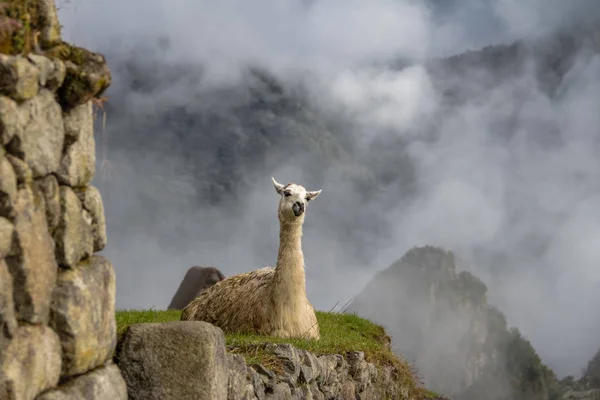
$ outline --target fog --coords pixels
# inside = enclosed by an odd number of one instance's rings
[[[600,304],[600,207],[600,164],[598,157],[600,130],[600,56],[582,51],[553,98],[537,87],[533,75],[536,60],[531,60],[531,68],[477,99],[447,110],[423,61],[516,40],[533,40],[600,15],[600,3],[590,0],[514,0],[464,1],[369,0],[242,1],[140,0],[118,1],[58,0],[64,39],[105,54],[113,73],[113,85],[105,95],[119,107],[107,113],[108,148],[102,149],[101,126],[97,126],[97,173],[94,183],[102,190],[108,226],[107,254],[118,272],[117,308],[166,307],[188,267],[192,265],[214,265],[227,276],[274,263],[278,244],[277,200],[270,177],[285,183],[293,181],[323,193],[308,208],[304,238],[309,299],[319,309],[328,309],[357,295],[376,271],[386,268],[412,246],[431,244],[453,250],[466,262],[464,266],[488,284],[490,301],[506,313],[509,324],[518,327],[558,375],[577,374],[600,346],[600,322],[596,311]],[[239,187],[224,181],[219,201],[209,200],[214,187],[198,181],[205,167],[219,165],[210,155],[223,149],[189,148],[162,119],[166,109],[182,108],[188,116],[209,111],[238,122],[230,110],[244,102],[248,85],[243,68],[249,64],[262,66],[291,87],[297,84],[323,120],[343,130],[357,154],[368,154],[374,143],[383,143],[381,156],[368,155],[355,163],[389,160],[394,173],[403,177],[366,193],[350,182],[342,168],[288,145],[253,163],[241,179],[253,185]],[[133,91],[135,74],[126,64],[133,56],[144,67],[142,89]],[[409,60],[415,65],[399,71],[375,66],[390,60]],[[196,126],[188,134],[197,138],[211,128],[210,121]],[[236,126],[242,141],[248,126]],[[280,127],[297,122],[279,119]],[[104,149],[113,172],[104,164]],[[298,121],[295,130],[310,129]]]

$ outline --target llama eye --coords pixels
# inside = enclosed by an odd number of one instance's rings
[[[291,196],[291,193],[289,192],[284,192],[284,196],[287,197]]]
[[[311,200],[309,196],[306,196],[305,198],[306,202],[309,202]]]

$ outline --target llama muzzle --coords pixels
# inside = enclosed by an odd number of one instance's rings
[[[303,202],[298,201],[293,204],[292,209],[295,216],[297,217],[303,214],[305,210],[305,206]]]

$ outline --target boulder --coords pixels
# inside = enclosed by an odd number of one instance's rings
[[[0,85],[2,94],[6,95],[19,102],[34,98],[38,94],[39,86],[38,84],[40,72],[27,58],[20,55],[12,56],[4,54],[0,54]]]
[[[39,85],[53,92],[55,92],[62,84],[65,78],[66,72],[66,68],[63,62],[57,59],[52,59],[39,55],[30,53],[28,56],[29,61],[33,63],[40,71],[39,81]]]
[[[16,135],[21,134],[25,124],[22,113],[19,110],[18,104],[12,99],[6,96],[0,96],[0,145],[7,145]]]
[[[63,43],[48,52],[59,55],[61,59],[65,60],[66,72],[65,81],[58,91],[58,95],[61,103],[65,108],[69,109],[88,102],[94,98],[99,96],[110,86],[112,79],[110,70],[103,55],[95,53],[83,48],[69,45]]]
[[[265,400],[265,385],[259,374],[256,369],[251,366],[246,367],[247,376],[249,384],[254,388],[254,394],[258,400]],[[227,399],[231,400],[231,398]]]
[[[181,310],[185,307],[204,290],[212,286],[226,277],[217,269],[212,267],[206,267],[194,266],[189,268],[179,286],[168,307],[168,309],[177,309]]]
[[[91,102],[87,102],[69,110],[63,114],[63,118],[65,127],[65,135],[69,144],[76,142],[80,138],[81,133],[93,136],[93,112]]]
[[[68,145],[57,172],[57,176],[60,183],[74,187],[80,187],[88,185],[95,173],[95,144],[93,128],[93,118],[91,102],[87,102],[74,108],[65,114],[65,125]]]
[[[54,237],[56,244],[56,259],[61,266],[68,268],[72,268],[81,260],[90,256],[93,252],[93,235],[92,231],[91,218],[87,219],[79,199],[73,189],[67,186],[60,186],[59,190],[61,214],[60,220],[54,233]]]
[[[14,227],[12,223],[7,219],[3,217],[0,217],[0,260],[7,256],[13,251],[14,231]]]
[[[3,340],[12,338],[17,327],[17,322],[14,308],[13,295],[12,277],[4,260],[0,259],[0,362],[5,349],[3,344],[7,341]]]
[[[14,227],[15,231],[13,245],[14,249],[6,259],[7,264],[13,278],[15,309],[19,320],[31,323],[40,323],[44,324],[48,322],[51,295],[55,285],[58,266],[54,257],[54,245],[48,230],[44,201],[42,196],[29,185],[18,191],[14,207],[15,214]]]
[[[59,382],[61,367],[61,351],[59,339],[54,330],[42,325],[25,325],[18,328],[6,350],[0,365],[0,400],[32,400],[43,391],[55,386]]]
[[[267,394],[265,398],[267,400],[292,400],[292,392],[290,386],[286,383],[281,382],[274,385],[271,393]]]
[[[58,181],[54,175],[49,175],[43,178],[35,180],[34,183],[37,189],[42,195],[44,198],[46,206],[46,213],[47,221],[50,232],[53,232],[60,222],[61,214],[59,187]]]
[[[251,382],[247,378],[248,375],[247,368],[244,357],[238,354],[227,354],[229,375],[228,382],[228,391],[227,400],[234,400],[241,399],[245,400],[253,399],[255,396],[254,391],[254,387]]]
[[[117,354],[118,363],[127,384],[129,396],[132,400],[140,399],[149,400],[226,400],[228,392],[228,362],[224,337],[222,330],[208,323],[197,321],[181,321],[177,322],[137,324],[130,326],[121,340]]]
[[[10,154],[6,154],[6,158],[10,163],[15,175],[18,188],[22,188],[26,185],[32,184],[33,179],[33,175],[31,169],[26,162],[19,158]]]
[[[0,215],[5,216],[9,215],[16,197],[17,189],[17,178],[12,165],[4,153],[4,151],[0,146]]]
[[[35,399],[37,400],[127,400],[127,387],[119,369],[115,364],[108,364],[85,374],[76,377],[69,380],[55,389],[50,390]]]
[[[60,338],[63,353],[63,376],[70,376],[81,374],[102,364],[112,357],[116,346],[115,294],[116,290],[116,280],[112,264],[102,256],[93,256],[81,262],[74,269],[60,269],[58,276],[58,284],[53,294],[51,306],[51,325],[58,334]]]
[[[106,228],[106,223],[102,199],[100,192],[95,186],[89,186],[84,188],[74,189],[83,206],[84,210],[89,213],[91,220],[92,232],[94,244],[94,251],[99,251],[103,250],[107,243]]]
[[[34,178],[42,177],[54,172],[58,169],[61,162],[64,140],[64,127],[61,107],[56,101],[53,92],[43,88],[38,95],[20,105],[18,112],[22,114],[19,122],[25,122],[21,129],[15,129],[14,135],[7,147],[8,152],[25,161],[31,169]]]
[[[367,362],[362,351],[354,351],[346,353],[346,358],[348,362],[349,370],[349,374],[355,383],[356,390],[359,394],[359,398],[370,398],[375,395],[375,390],[373,383],[377,376],[377,371],[374,365]]]

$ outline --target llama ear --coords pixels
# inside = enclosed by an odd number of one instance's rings
[[[279,183],[272,177],[272,181],[274,185],[275,189],[276,190],[278,194],[282,194],[284,189],[284,185],[283,185]]]
[[[308,201],[314,200],[322,191],[323,190],[320,190],[316,191],[311,191],[307,192],[306,199]]]

